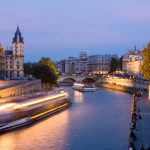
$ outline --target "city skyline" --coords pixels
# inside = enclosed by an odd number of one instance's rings
[[[108,0],[99,2],[98,0],[93,1],[87,0],[71,2],[68,0],[64,0],[63,2],[57,1],[52,1],[44,0],[45,3],[33,0],[30,4],[25,1],[14,0],[14,1],[8,0],[1,2],[1,9],[0,11],[1,15],[0,38],[0,43],[4,46],[9,48],[16,29],[19,24],[22,35],[24,37],[25,43],[24,54],[25,52],[25,61],[34,61],[38,60],[42,57],[49,57],[53,60],[58,60],[72,56],[78,57],[80,51],[86,51],[89,55],[98,54],[105,54],[105,53],[122,55],[135,46],[141,50],[149,41],[150,37],[149,31],[150,19],[149,12],[150,14],[149,6],[150,2],[146,0],[142,1],[127,1],[121,2],[118,0],[114,0],[110,2]]]

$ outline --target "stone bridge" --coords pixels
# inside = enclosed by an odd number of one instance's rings
[[[94,76],[83,76],[79,75],[77,76],[65,75],[61,76],[63,75],[59,76],[58,82],[60,83],[64,82],[62,83],[67,83],[71,82],[69,83],[79,82],[83,82],[92,83],[96,82],[96,77]]]

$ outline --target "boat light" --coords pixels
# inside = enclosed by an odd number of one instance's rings
[[[21,109],[25,107],[37,104],[48,101],[53,99],[60,98],[65,96],[69,96],[68,93],[60,93],[62,94],[53,95],[55,96],[51,96],[44,98],[40,98],[42,99],[35,100],[21,104],[19,104],[13,107],[15,109]]]
[[[0,107],[0,111],[13,107],[15,104],[16,103],[12,103],[8,104],[5,104],[1,106]]]
[[[78,83],[74,83],[75,86],[84,86],[84,84]]]

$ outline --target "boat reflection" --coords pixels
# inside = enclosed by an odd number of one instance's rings
[[[77,103],[84,103],[84,94],[81,92],[74,90],[74,102]]]

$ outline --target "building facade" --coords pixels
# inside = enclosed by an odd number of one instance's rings
[[[122,71],[127,74],[131,75],[135,75],[140,76],[141,74],[141,65],[143,61],[143,56],[142,56],[140,51],[135,49],[136,50],[132,50],[128,52],[123,56],[122,63]]]
[[[0,79],[3,79],[5,75],[5,49],[0,43]]]
[[[80,52],[79,58],[76,59],[75,68],[76,75],[77,74],[88,74],[88,64],[87,66],[88,57],[87,52],[81,51],[83,52]]]
[[[104,54],[106,55],[93,55],[88,57],[88,70],[89,68],[88,72],[90,73],[97,74],[108,74],[108,73],[110,70],[110,65],[112,58],[118,58],[117,55],[110,55]]]
[[[24,43],[23,36],[22,38],[21,33],[19,27],[17,27],[17,29],[15,33],[15,35],[12,41],[12,46],[8,51],[8,49],[6,50],[0,43],[0,79],[5,79],[3,78],[12,79],[21,79],[24,75],[23,61],[24,59],[23,53]]]
[[[70,57],[67,59],[61,60],[60,63],[60,73],[63,74],[71,74],[69,75],[74,74],[75,74],[76,70],[75,72],[75,68],[76,58],[74,57]]]
[[[6,50],[5,53],[5,77],[9,79],[19,79],[23,77],[24,75],[23,61],[24,59],[23,51],[24,45],[24,41],[19,28],[18,26],[17,29],[15,33],[14,37],[12,41],[12,46],[10,50]]]
[[[60,71],[58,72],[61,74],[74,74],[79,75],[91,74],[107,74],[110,70],[110,66],[111,60],[113,57],[117,58],[117,55],[106,55],[108,54],[102,55],[96,55],[88,56],[86,52],[81,52],[79,56],[79,58],[71,57],[70,57],[67,59],[62,60],[59,62],[56,63],[60,65],[55,65],[60,67],[56,69]]]

